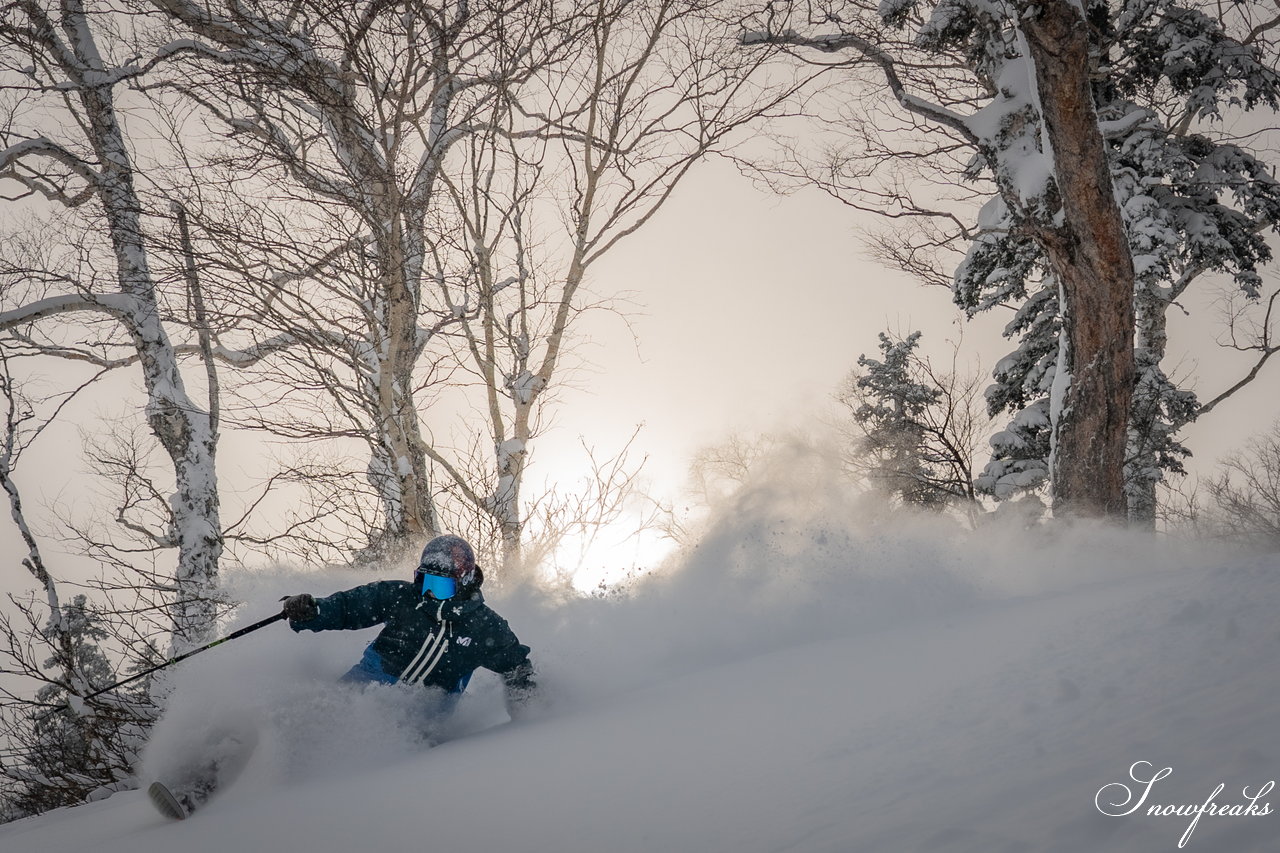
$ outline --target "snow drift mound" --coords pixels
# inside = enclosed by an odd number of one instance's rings
[[[148,754],[148,772],[176,759],[212,726],[229,723],[258,727],[263,739],[243,779],[182,826],[163,823],[138,791],[0,828],[3,850],[223,853],[227,850],[322,851],[428,849],[467,853],[513,850],[569,853],[816,851],[987,853],[1175,851],[1192,817],[1121,813],[1118,782],[1139,797],[1130,767],[1173,768],[1149,796],[1154,804],[1242,803],[1280,773],[1280,686],[1274,674],[1279,642],[1280,566],[1275,558],[1245,558],[1088,525],[1033,532],[997,524],[969,534],[938,519],[882,519],[821,475],[821,460],[786,453],[711,518],[699,545],[618,597],[583,599],[541,590],[504,590],[490,600],[535,651],[550,704],[539,716],[507,727],[494,680],[477,682],[454,719],[456,739],[424,752],[411,694],[397,690],[352,691],[334,684],[373,632],[292,635],[284,628],[264,630],[192,661],[173,676],[174,700]],[[1186,847],[1228,853],[1275,849],[1280,815],[1213,815],[1195,825]],[[342,589],[363,576],[239,576],[248,622],[287,591]]]
[[[780,447],[756,469],[752,479],[712,512],[697,543],[615,597],[597,598],[539,594],[528,589],[511,591],[499,608],[538,651],[540,665],[562,695],[611,693],[791,646],[927,624],[1002,601],[1171,572],[1225,559],[1219,548],[1165,540],[1094,524],[1026,529],[1018,518],[997,519],[973,532],[943,515],[887,513],[877,500],[851,492],[832,454],[799,443]]]
[[[533,649],[551,715],[629,701],[636,692],[682,676],[794,647],[932,626],[1015,599],[1150,576],[1157,584],[1160,577],[1213,559],[1209,550],[1094,525],[1027,530],[1012,520],[969,531],[943,517],[883,513],[874,502],[850,492],[829,455],[798,444],[783,446],[757,468],[754,478],[712,513],[697,544],[615,596],[582,597],[558,588],[530,587],[492,591],[490,602]],[[420,749],[424,739],[416,691],[364,690],[334,684],[378,630],[296,634],[275,626],[192,661],[174,675],[174,699],[165,720],[157,727],[144,769],[149,777],[164,776],[196,749],[191,733],[247,727],[263,734],[254,768],[264,784],[369,766]],[[370,581],[368,573],[283,574],[242,574],[232,580],[234,594],[246,601],[245,620],[262,617],[253,602],[272,607],[281,595],[306,589],[320,594]],[[450,723],[431,738],[453,738],[506,721],[498,684],[481,672]],[[386,567],[382,577],[404,577],[408,567]]]

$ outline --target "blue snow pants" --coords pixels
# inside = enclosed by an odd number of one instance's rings
[[[398,678],[387,673],[383,668],[381,658],[370,645],[366,647],[360,660],[339,679],[339,683],[359,685],[376,684],[384,684],[393,685],[399,682]],[[462,679],[455,689],[445,692],[434,688],[430,690],[431,697],[426,703],[425,716],[439,720],[449,716],[455,708],[470,679],[469,675]]]

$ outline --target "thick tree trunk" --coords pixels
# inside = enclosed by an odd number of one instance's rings
[[[1021,22],[1032,59],[1047,139],[1052,141],[1054,168],[1061,197],[1062,221],[1042,227],[1041,237],[1062,290],[1064,347],[1058,370],[1067,372],[1065,394],[1055,405],[1054,448],[1051,472],[1054,514],[1126,519],[1124,465],[1134,373],[1133,262],[1123,222],[1113,194],[1106,153],[1091,93],[1088,28],[1079,9],[1066,0],[1044,0]]]

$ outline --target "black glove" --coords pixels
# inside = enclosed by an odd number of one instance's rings
[[[287,597],[284,601],[282,612],[290,621],[299,622],[306,622],[318,617],[318,607],[313,596],[307,593]]]
[[[505,701],[509,715],[513,721],[527,716],[539,705],[540,693],[535,679],[536,673],[531,663],[527,660],[516,668],[501,675],[505,689]]]

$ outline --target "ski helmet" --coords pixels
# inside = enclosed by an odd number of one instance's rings
[[[424,547],[414,578],[415,587],[423,594],[442,600],[451,598],[457,593],[458,589],[476,585],[478,574],[474,550],[461,536],[443,535],[433,539]]]

